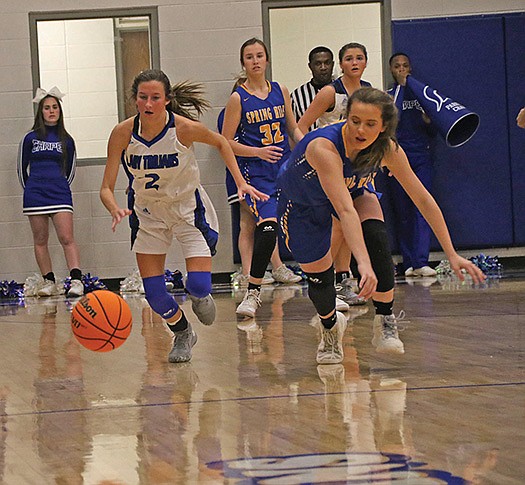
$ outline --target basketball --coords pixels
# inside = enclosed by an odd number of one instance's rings
[[[107,290],[97,290],[83,296],[76,304],[72,310],[71,323],[72,330],[76,338],[85,348],[97,352],[108,352],[121,346],[126,340],[130,334],[132,326],[132,318],[131,311],[127,303],[117,294]]]

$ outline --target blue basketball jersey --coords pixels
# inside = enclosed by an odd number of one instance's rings
[[[346,122],[342,121],[310,132],[297,144],[288,160],[283,165],[280,170],[277,183],[282,192],[284,197],[297,204],[309,206],[315,206],[325,204],[331,204],[320,183],[316,170],[309,164],[305,154],[308,143],[317,138],[326,138],[334,144],[343,162],[343,173],[348,190],[352,193],[365,187],[372,192],[375,173],[361,176],[354,171],[351,160],[347,155],[344,140],[345,132],[347,128]]]
[[[255,147],[263,147],[272,145],[280,147],[283,149],[281,160],[285,160],[288,156],[290,151],[286,127],[285,106],[284,97],[280,85],[276,82],[267,82],[269,91],[266,99],[262,99],[254,95],[248,90],[244,84],[236,88],[236,92],[239,93],[242,111],[238,135],[238,141],[242,144]],[[255,158],[247,158],[248,161],[253,161]],[[239,157],[244,160],[247,157]]]

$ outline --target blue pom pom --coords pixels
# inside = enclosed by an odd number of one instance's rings
[[[184,288],[183,275],[178,269],[173,272],[166,268],[165,273],[165,281],[166,283],[170,283],[172,284],[174,289],[180,289]]]
[[[501,276],[502,266],[499,261],[498,256],[487,256],[481,253],[468,259],[487,275],[493,277],[497,277]]]
[[[23,285],[18,283],[13,280],[11,281],[5,280],[0,282],[0,299],[18,300],[24,297]]]
[[[16,283],[18,282],[5,280],[0,282],[0,298],[5,299],[17,299],[23,297],[23,285]]]
[[[96,290],[107,290],[106,285],[95,276],[91,276],[90,272],[83,275],[82,276],[81,280],[84,286],[84,293],[86,294],[92,292]],[[64,287],[66,295],[71,286],[71,277],[67,277],[64,283]]]

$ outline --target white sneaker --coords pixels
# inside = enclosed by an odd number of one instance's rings
[[[296,274],[283,263],[279,268],[272,270],[272,276],[275,281],[279,283],[290,284],[297,283],[301,281],[302,277]]]
[[[338,364],[342,362],[344,357],[342,341],[347,324],[347,320],[344,314],[336,311],[337,320],[335,325],[330,329],[326,329],[319,321],[319,325],[321,329],[321,339],[317,351],[316,360],[318,364]]]
[[[346,302],[341,299],[336,297],[336,311],[342,312],[346,312],[348,311],[350,307],[349,306]]]
[[[242,268],[238,268],[240,269],[230,275],[231,283],[232,286],[239,287],[247,286],[248,284],[249,275],[244,275],[242,272]]]
[[[355,306],[364,305],[367,303],[366,299],[360,297],[353,291],[352,286],[352,282],[350,278],[346,278],[340,283],[335,285],[336,290],[338,298],[343,300],[350,306]]]
[[[67,297],[79,297],[83,295],[84,293],[84,286],[82,282],[80,280],[76,279],[72,279],[70,288],[67,293]]]
[[[135,269],[132,274],[126,277],[120,284],[120,291],[123,293],[132,292],[136,292],[144,294],[145,293],[144,289],[143,282],[138,269]]]
[[[237,287],[247,287],[249,282],[249,275],[242,274],[242,267],[237,272],[233,273],[230,277],[232,286]],[[269,285],[274,283],[275,281],[270,272],[266,271],[261,282],[261,285]]]
[[[269,271],[266,271],[261,282],[261,285],[270,285],[274,283],[276,281],[272,275],[273,274]]]
[[[411,277],[415,276],[413,267],[409,267],[404,273],[405,277]]]
[[[24,285],[24,296],[26,297],[37,296],[38,289],[43,285],[44,281],[43,276],[35,272],[34,274],[26,278]]]
[[[251,289],[246,291],[245,295],[242,302],[239,305],[236,310],[236,314],[250,317],[254,317],[257,309],[261,304],[260,294],[260,290],[255,289]]]
[[[59,292],[57,287],[55,283],[49,280],[44,279],[37,291],[37,296],[41,297],[45,297],[58,295]]]
[[[434,269],[427,265],[420,268],[414,269],[413,272],[413,276],[424,277],[432,277],[437,275],[437,273]]]
[[[372,340],[372,344],[378,353],[399,354],[404,354],[404,347],[403,342],[399,339],[397,322],[405,317],[405,311],[401,311],[397,318],[395,315],[376,315],[374,319],[373,328],[374,335]]]

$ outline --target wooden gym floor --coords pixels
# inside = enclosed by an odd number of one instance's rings
[[[254,320],[238,321],[234,311],[244,292],[223,288],[215,294],[219,316],[212,327],[193,323],[199,337],[191,363],[174,365],[166,362],[172,339],[160,319],[152,315],[142,295],[125,297],[135,317],[131,336],[121,349],[102,355],[81,348],[72,335],[69,322],[73,302],[61,297],[42,299],[28,298],[24,306],[0,305],[0,332],[2,359],[0,370],[0,483],[9,485],[38,484],[279,484],[313,483],[434,484],[525,484],[525,277],[518,276],[491,280],[479,289],[446,277],[398,282],[395,310],[407,312],[402,337],[407,353],[402,356],[376,355],[371,345],[372,304],[351,310],[345,338],[345,358],[342,365],[316,366],[317,334],[311,323],[315,313],[303,286],[264,287],[263,304]],[[196,322],[190,303],[177,295],[192,322]]]

